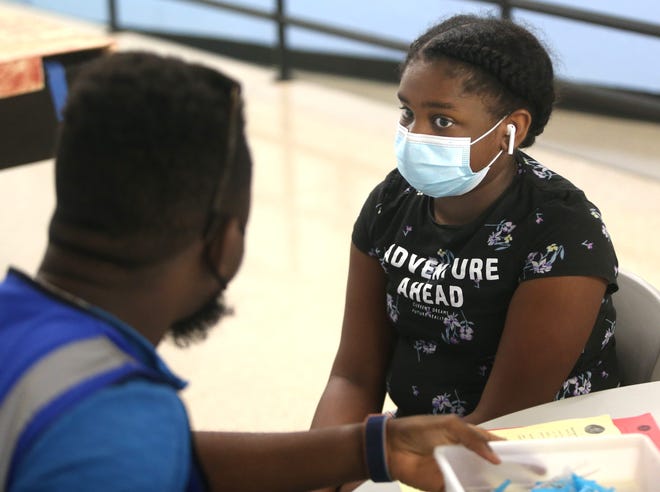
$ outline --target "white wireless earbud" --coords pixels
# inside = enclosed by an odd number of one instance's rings
[[[507,135],[509,136],[508,149],[508,154],[512,156],[514,149],[515,138],[516,132],[516,127],[515,125],[510,123],[511,124],[507,124]]]

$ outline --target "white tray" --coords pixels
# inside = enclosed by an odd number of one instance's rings
[[[660,452],[646,435],[639,434],[601,436],[492,442],[491,446],[504,462],[499,465],[493,465],[462,446],[440,446],[435,449],[435,457],[444,474],[446,492],[466,492],[491,491],[508,479],[512,481],[504,492],[529,491],[535,482],[563,475],[571,471],[596,482],[600,485],[615,488],[616,492],[660,492]],[[529,467],[518,465],[516,461],[526,462],[546,470],[541,475],[533,473]]]

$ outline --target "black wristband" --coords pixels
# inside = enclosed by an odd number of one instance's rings
[[[392,480],[388,468],[386,457],[386,447],[385,443],[386,435],[386,425],[389,415],[379,414],[374,415],[369,415],[366,420],[365,443],[366,457],[366,461],[370,479],[374,482],[391,482]]]

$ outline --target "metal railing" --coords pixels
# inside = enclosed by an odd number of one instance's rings
[[[207,6],[260,19],[271,20],[277,24],[277,42],[273,49],[278,69],[278,80],[289,80],[292,76],[291,51],[287,42],[287,28],[294,27],[363,43],[377,47],[396,50],[406,53],[409,44],[395,39],[360,32],[352,29],[347,29],[286,14],[285,0],[275,0],[273,11],[239,5],[221,0],[179,0],[180,2]],[[500,7],[500,15],[504,18],[511,18],[514,9],[537,13],[633,33],[660,38],[660,24],[628,19],[577,8],[553,5],[538,1],[526,0],[465,0],[496,5]],[[652,95],[637,102],[635,96],[623,91],[619,95],[597,88],[592,93],[600,102],[606,100],[618,107],[638,106],[640,117],[660,122],[660,100],[655,100]],[[113,31],[120,30],[118,10],[118,0],[108,0],[109,28]],[[589,93],[586,86],[564,82],[564,87],[574,85],[582,98]]]
[[[660,37],[660,24],[656,24],[618,17],[575,8],[548,4],[542,2],[526,0],[471,0],[486,3],[499,5],[501,9],[501,14],[503,18],[511,18],[511,10],[515,8],[537,13],[545,14],[565,19],[578,21],[625,31],[657,37]]]

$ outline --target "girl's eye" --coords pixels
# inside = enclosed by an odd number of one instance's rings
[[[413,120],[414,116],[411,110],[405,106],[401,106],[400,108],[401,112],[401,121],[405,122],[409,122]]]
[[[454,123],[449,119],[445,117],[439,116],[434,118],[433,123],[438,127],[444,129],[451,127]]]

